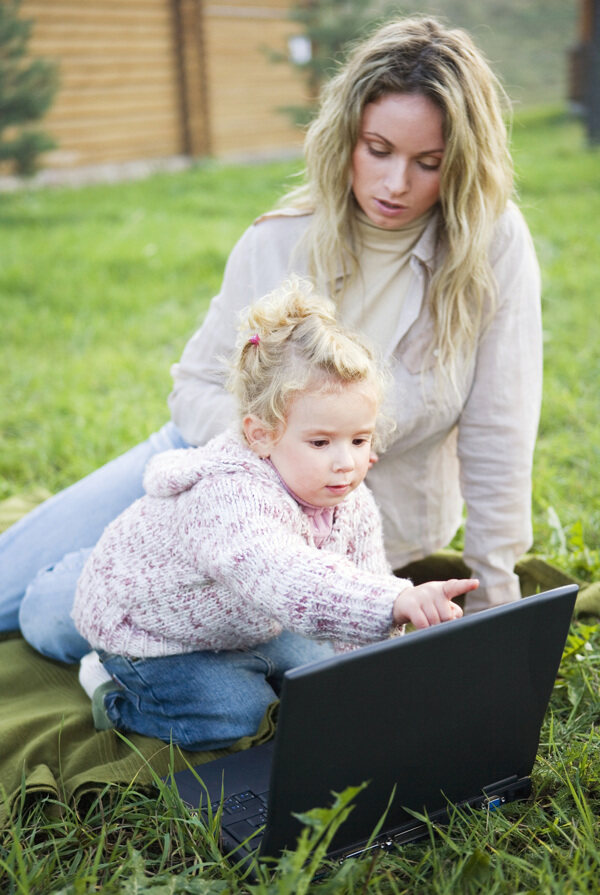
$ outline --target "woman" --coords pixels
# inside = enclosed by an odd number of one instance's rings
[[[387,556],[398,569],[448,544],[462,520],[463,499],[466,509],[464,560],[482,586],[467,598],[467,613],[520,597],[514,562],[531,544],[531,465],[541,399],[541,340],[539,271],[528,229],[512,201],[512,171],[501,107],[502,90],[466,33],[444,28],[433,19],[410,18],[387,24],[359,46],[325,90],[319,114],[306,135],[306,184],[286,197],[279,210],[260,218],[242,237],[229,257],[220,294],[214,299],[201,329],[193,336],[173,371],[172,422],[144,443],[41,506],[0,538],[4,590],[0,595],[0,629],[20,626],[26,638],[43,653],[74,662],[88,649],[69,618],[76,580],[87,554],[108,522],[141,493],[141,473],[150,455],[167,448],[204,443],[230,423],[233,411],[225,392],[221,359],[232,352],[237,311],[273,289],[292,272],[309,276],[339,304],[341,320],[376,342],[391,365],[395,385],[392,410],[397,426],[394,444],[371,468],[367,481],[383,514]]]

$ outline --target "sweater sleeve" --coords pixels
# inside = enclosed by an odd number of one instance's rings
[[[337,512],[344,516],[345,528],[350,530],[352,534],[346,546],[346,556],[359,568],[377,575],[388,575],[393,573],[385,552],[383,531],[381,517],[374,498],[367,486],[363,483],[352,495],[353,499],[342,503],[337,507]]]
[[[285,501],[273,497],[267,487],[259,487],[248,477],[215,477],[215,481],[203,483],[203,502],[208,501],[210,512],[197,511],[188,522],[183,533],[185,542],[198,568],[230,592],[238,613],[250,615],[259,612],[276,620],[286,629],[311,637],[362,644],[383,638],[389,634],[392,626],[392,609],[395,597],[409,584],[382,570],[372,571],[357,566],[348,556],[317,548],[306,543],[295,520],[296,509]]]

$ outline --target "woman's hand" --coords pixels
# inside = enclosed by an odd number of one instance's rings
[[[393,620],[396,625],[401,625],[409,622],[416,628],[425,628],[429,626],[461,617],[463,613],[461,608],[451,601],[455,598],[479,587],[479,581],[475,579],[452,579],[447,581],[428,582],[414,587],[408,587],[399,594],[394,603],[393,610]]]

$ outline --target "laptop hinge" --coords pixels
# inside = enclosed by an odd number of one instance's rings
[[[493,812],[505,804],[520,799],[527,798],[531,792],[531,778],[514,775],[490,784],[482,789],[482,794],[458,803],[456,807],[465,807]],[[396,846],[417,841],[429,834],[430,826],[424,822],[416,822],[405,827],[393,829],[373,842],[367,847],[362,847],[358,844],[353,848],[340,850],[330,853],[329,857],[341,863],[351,857],[356,857],[369,851],[378,850],[387,850]],[[443,809],[430,813],[428,817],[430,824],[441,825],[449,821],[449,809]]]

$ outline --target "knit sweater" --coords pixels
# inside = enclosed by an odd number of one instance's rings
[[[391,631],[393,601],[411,582],[392,576],[384,551],[380,517],[372,495],[363,483],[336,507],[331,531],[318,549],[311,520],[283,486],[275,469],[252,452],[237,433],[230,429],[199,448],[165,452],[150,460],[144,482],[147,493],[109,525],[87,562],[79,580],[73,612],[75,624],[94,649],[140,658],[197,651],[246,648],[274,637],[286,629],[312,638],[357,645],[383,638]]]

